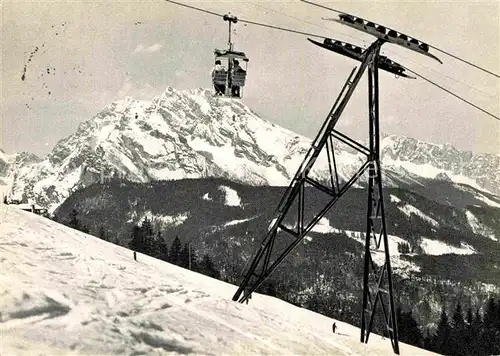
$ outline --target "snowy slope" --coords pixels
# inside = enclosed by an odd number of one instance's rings
[[[391,355],[392,351],[389,341],[372,334],[368,346],[359,342],[359,328],[337,321],[338,329],[336,335],[330,330],[334,320],[267,296],[254,294],[249,306],[231,301],[236,287],[143,255],[138,255],[138,262],[134,262],[131,251],[71,229],[44,218],[2,204],[0,211],[0,242],[2,273],[0,281],[0,307],[1,313],[0,331],[2,335],[1,354],[23,355],[36,353],[78,355],[90,354],[111,355],[167,354],[226,355]],[[401,354],[422,355],[431,353],[401,343]]]
[[[179,91],[169,87],[162,94],[149,101],[140,101],[127,98],[110,104],[92,119],[81,124],[74,134],[60,141],[43,161],[28,162],[20,167],[11,167],[16,174],[10,174],[9,188],[12,198],[19,199],[24,196],[53,211],[74,191],[95,182],[103,182],[114,176],[137,182],[188,178],[221,177],[253,185],[287,186],[298,168],[311,144],[310,139],[273,124],[259,116],[240,101],[214,98],[210,90],[202,89]],[[388,170],[384,184],[397,187],[402,181],[420,185],[419,178],[447,177],[455,181],[500,194],[500,155],[473,155],[469,152],[460,152],[452,147],[434,145],[404,137],[386,136],[382,142],[382,159],[384,167]],[[335,139],[336,162],[341,181],[351,177],[361,166],[366,158]],[[320,179],[328,174],[327,155],[321,154],[311,174]]]

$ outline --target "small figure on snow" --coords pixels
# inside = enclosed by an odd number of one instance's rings
[[[333,333],[335,334],[336,328],[336,323],[334,322],[332,326]]]
[[[135,250],[133,253],[134,260],[137,261],[137,255]]]

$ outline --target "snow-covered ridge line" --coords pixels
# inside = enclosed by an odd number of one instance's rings
[[[405,204],[404,206],[398,206],[399,211],[400,210],[409,217],[413,214],[417,215],[418,217],[432,225],[433,227],[438,228],[439,224],[436,220],[432,218],[415,207],[409,204]]]
[[[448,144],[435,144],[421,141],[404,136],[384,135],[381,144],[381,157],[383,166],[387,168],[392,167],[397,167],[422,177],[433,179],[446,179],[458,183],[465,184],[492,194],[500,195],[500,154],[474,153],[467,151],[460,151]]]
[[[0,174],[0,183],[12,198],[29,197],[52,212],[78,188],[95,183],[104,183],[114,176],[137,182],[190,178],[219,177],[254,185],[287,186],[310,147],[311,140],[263,119],[240,101],[215,99],[210,90],[202,89],[179,91],[169,87],[160,95],[147,102],[126,98],[108,105],[92,119],[82,123],[74,134],[58,142],[51,153],[43,160],[26,155],[8,159],[5,172]],[[422,184],[415,178],[422,177],[432,178],[444,173],[452,180],[500,194],[500,156],[466,154],[447,146],[437,146],[407,138],[387,136],[382,139],[382,163],[385,170],[413,180],[413,184]],[[347,146],[335,141],[336,162],[341,180],[346,180],[356,172],[362,163],[361,155],[349,151]],[[328,174],[328,160],[326,155],[320,155],[311,173],[313,177],[320,179]],[[490,199],[482,197],[487,204],[496,204]]]
[[[495,235],[494,231],[490,228],[481,223],[477,217],[471,212],[467,210],[465,213],[469,224],[471,227],[472,231],[476,234],[484,236],[489,238],[493,240],[494,241],[499,241],[500,237],[496,236]]]

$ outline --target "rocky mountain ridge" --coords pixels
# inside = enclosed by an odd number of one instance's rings
[[[28,154],[0,155],[1,174],[0,179],[9,196],[16,199],[30,199],[52,211],[76,190],[96,182],[103,182],[114,176],[137,182],[191,178],[219,177],[253,185],[287,186],[311,145],[311,140],[263,119],[240,101],[214,97],[210,90],[200,89],[181,91],[168,87],[165,92],[149,101],[141,101],[128,98],[112,103],[91,119],[82,123],[74,134],[58,142],[50,154],[43,159]],[[384,136],[382,142],[382,162],[387,174],[385,184],[397,187],[402,181],[411,182],[419,178],[446,179],[500,195],[500,155],[476,154],[461,152],[450,146],[432,144],[405,137]],[[336,142],[334,147],[341,181],[345,180],[357,171],[364,161],[362,156],[345,145]],[[321,155],[312,173],[320,179],[328,174],[327,157]]]

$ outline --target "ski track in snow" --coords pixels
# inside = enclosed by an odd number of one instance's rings
[[[359,328],[337,321],[338,333],[333,335],[330,328],[334,320],[270,297],[255,294],[248,305],[233,302],[232,297],[237,287],[140,254],[136,263],[133,259],[132,251],[71,229],[39,216],[0,204],[0,245],[2,276],[0,280],[0,331],[2,335],[0,354],[11,355],[42,354],[51,355],[138,355],[142,354],[155,355],[354,355],[390,355],[392,351],[389,340],[372,334],[368,344],[359,343]],[[402,354],[423,355],[432,353],[400,343]]]

